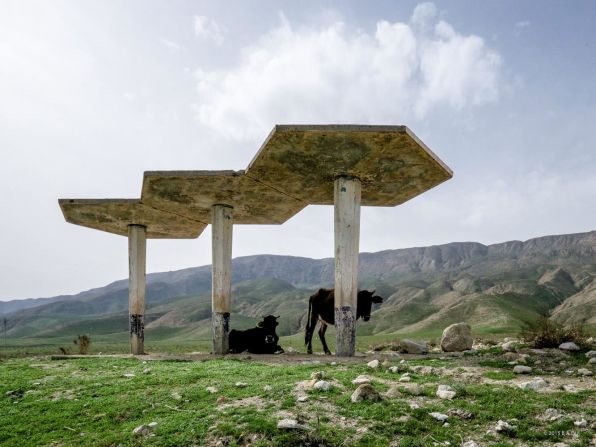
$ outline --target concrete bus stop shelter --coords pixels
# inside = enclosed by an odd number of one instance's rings
[[[146,269],[146,238],[165,239],[189,239],[198,237],[208,224],[181,217],[174,214],[154,209],[144,205],[137,199],[59,199],[59,204],[67,222],[128,237],[129,271],[129,322],[131,354],[144,354],[144,329]]]
[[[153,171],[145,172],[141,199],[125,202],[112,200],[92,201],[65,199],[59,201],[66,219],[73,223],[129,236],[129,246],[136,246],[138,227],[144,228],[148,237],[197,237],[208,223],[212,224],[212,306],[213,354],[228,353],[229,314],[231,309],[231,258],[233,224],[281,224],[310,204],[335,206],[335,315],[337,356],[353,356],[355,352],[355,323],[358,269],[360,206],[396,206],[451,178],[453,172],[405,126],[301,125],[275,126],[246,171]],[[130,249],[130,260],[143,258],[142,299],[144,304],[144,236],[141,249]],[[131,260],[130,289],[140,288],[139,277]],[[133,347],[133,316],[138,309],[131,307],[131,349],[134,354],[143,352]]]

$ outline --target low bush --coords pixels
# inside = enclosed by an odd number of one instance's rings
[[[573,342],[582,347],[586,346],[587,335],[582,324],[577,324],[570,326],[563,326],[543,316],[532,322],[527,323],[522,329],[519,334],[520,338],[527,342],[534,348],[557,348],[561,343],[568,342]]]

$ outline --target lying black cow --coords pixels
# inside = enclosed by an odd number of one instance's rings
[[[331,355],[324,336],[327,329],[327,325],[334,325],[335,319],[334,289],[318,289],[320,290],[309,298],[309,307],[308,318],[305,333],[305,342],[308,354],[312,354],[312,337],[316,326],[319,320],[322,322],[318,333],[324,349],[325,354]],[[357,295],[357,308],[356,319],[361,318],[367,322],[370,318],[372,303],[382,303],[383,298],[379,296],[374,296],[375,291],[370,292],[366,290],[360,290]]]
[[[271,354],[284,352],[282,348],[278,345],[279,338],[274,330],[278,325],[277,319],[279,318],[272,315],[267,315],[261,322],[257,323],[257,327],[246,330],[231,330],[229,336],[229,349],[231,353],[240,353],[246,351],[255,354]]]

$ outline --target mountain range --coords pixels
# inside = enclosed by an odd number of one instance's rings
[[[359,325],[359,335],[391,334],[402,335],[440,332],[447,324],[466,320],[479,333],[509,333],[542,315],[548,315],[554,320],[566,325],[580,323],[596,328],[596,231],[584,233],[541,237],[524,241],[512,241],[490,245],[471,242],[459,242],[434,246],[361,253],[359,259],[360,288],[375,289],[386,301],[375,308],[370,322]],[[321,287],[333,287],[334,258],[318,259],[286,256],[258,255],[235,258],[232,264],[233,297],[232,327],[247,327],[266,314],[281,315],[278,333],[282,335],[296,334],[304,327],[309,296]],[[0,318],[6,319],[8,338],[73,336],[82,333],[105,337],[126,335],[128,328],[127,280],[120,280],[103,287],[68,296],[0,302]],[[211,305],[210,301],[211,265],[175,271],[147,274],[146,331],[162,338],[189,337],[209,337]]]

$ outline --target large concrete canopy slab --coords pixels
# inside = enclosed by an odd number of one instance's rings
[[[146,227],[147,238],[164,239],[188,239],[197,238],[207,225],[207,223],[182,217],[175,214],[152,208],[141,203],[139,199],[59,199],[59,204],[67,222],[128,237],[128,225],[142,225]]]
[[[362,182],[362,205],[377,206],[396,206],[451,178],[454,173],[432,151],[405,126],[339,125],[276,125],[248,167],[246,175],[308,204],[330,205],[334,203],[334,180],[339,177],[356,177]]]
[[[308,204],[246,176],[243,171],[225,171],[145,171],[141,199],[142,203],[202,222],[212,223],[212,209],[214,205],[225,205],[233,207],[234,224],[282,224],[304,208]]]

